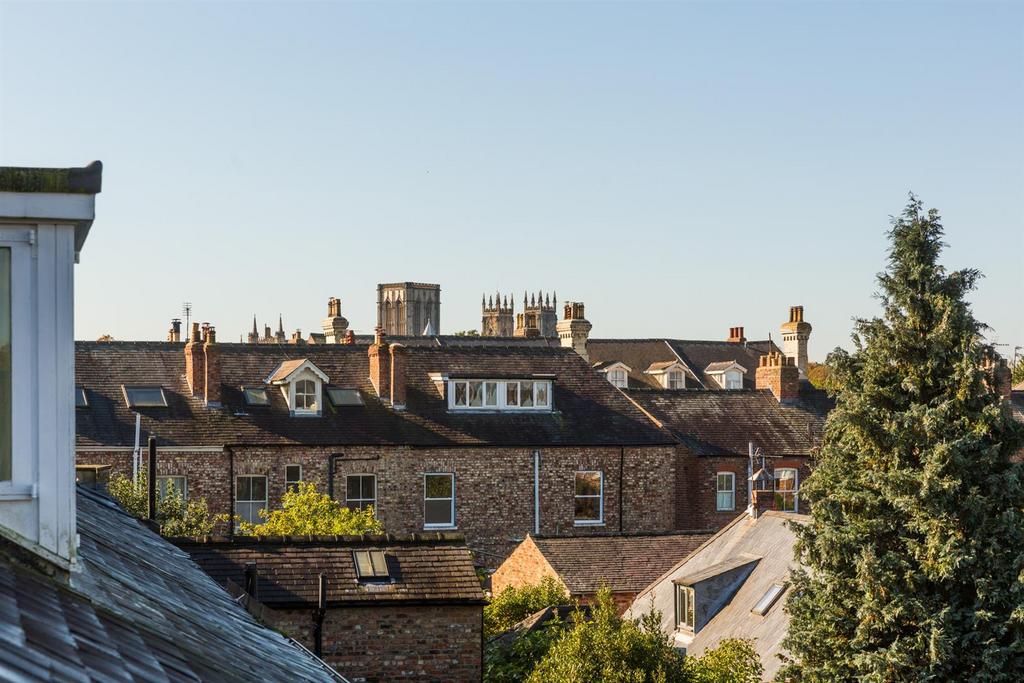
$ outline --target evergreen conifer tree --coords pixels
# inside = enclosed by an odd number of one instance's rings
[[[1024,681],[1024,527],[1021,467],[1008,457],[1021,444],[1021,432],[983,374],[982,324],[975,320],[964,298],[981,275],[974,269],[948,273],[939,263],[943,231],[937,211],[923,212],[921,201],[912,195],[903,214],[892,220],[888,266],[879,276],[882,318],[856,320],[853,353],[837,350],[829,356],[830,385],[836,399],[814,471],[801,489],[801,497],[811,504],[811,522],[798,527],[797,557],[803,567],[795,573],[787,607],[792,621],[784,644],[791,656],[777,680],[806,681]]]

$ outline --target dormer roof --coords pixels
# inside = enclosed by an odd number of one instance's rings
[[[747,369],[735,361],[722,361],[710,363],[703,371],[707,374],[719,374],[735,368],[745,374]]]
[[[686,367],[679,361],[661,361],[657,362],[651,363],[645,371],[645,374],[663,374],[672,370],[678,369],[684,372],[686,371]]]
[[[328,382],[328,376],[309,360],[304,358],[282,362],[272,374],[267,378],[267,383],[277,385],[286,384],[294,380],[292,379],[304,370],[308,370],[312,372],[324,382]]]
[[[600,372],[606,372],[620,368],[626,371],[627,373],[632,372],[632,368],[621,361],[615,360],[610,360],[596,363],[591,367]]]

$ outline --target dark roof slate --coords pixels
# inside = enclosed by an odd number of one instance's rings
[[[78,571],[72,573],[69,587],[0,555],[0,676],[3,680],[52,681],[237,681],[268,680],[327,681],[342,679],[298,645],[258,623],[181,552],[98,494],[78,490],[78,526],[81,537]]]
[[[770,455],[808,456],[819,441],[831,402],[824,393],[813,389],[808,383],[801,383],[802,399],[792,404],[781,404],[769,390],[733,390],[729,391],[695,390],[629,390],[628,395],[658,420],[695,454],[709,456],[720,455],[747,456],[750,441]]]
[[[258,574],[258,593],[260,602],[269,606],[316,605],[318,598],[318,574],[326,573],[328,585],[328,603],[333,605],[386,603],[415,601],[448,604],[484,604],[484,598],[480,582],[474,570],[473,558],[462,537],[450,538],[451,534],[423,534],[412,537],[393,536],[308,539],[304,538],[257,540],[205,540],[175,539],[175,543],[181,548],[218,583],[226,586],[228,581],[244,586],[245,564],[255,562]],[[388,583],[360,583],[356,575],[353,550],[379,550],[384,552],[389,572],[395,581]]]
[[[547,538],[539,537],[531,539],[573,595],[594,593],[604,584],[614,592],[639,592],[681,559],[697,549],[712,536],[711,531],[654,535],[621,535]]]
[[[126,407],[120,385],[162,385],[167,396],[168,407],[135,409],[142,415],[143,438],[153,433],[163,445],[281,444],[445,446],[449,445],[640,445],[672,443],[670,438],[570,349],[526,346],[408,347],[406,410],[396,412],[379,401],[370,379],[366,346],[351,345],[271,345],[219,344],[223,408],[213,410],[191,396],[186,383],[183,344],[163,342],[76,342],[76,384],[85,388],[90,406],[76,411],[79,446],[128,445],[134,444],[134,413]],[[553,412],[464,413],[450,412],[429,374],[434,373],[479,377],[554,376]],[[281,363],[305,357],[328,376],[331,385],[360,390],[365,406],[339,408],[324,400],[323,417],[290,417],[286,401],[278,387],[268,387],[269,407],[246,406],[239,386],[261,384]]]

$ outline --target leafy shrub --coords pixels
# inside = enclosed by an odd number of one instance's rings
[[[485,638],[491,637],[507,630],[530,615],[547,607],[552,606],[569,604],[571,600],[563,585],[556,578],[547,576],[539,584],[520,587],[509,586],[496,595],[484,609],[484,626]]]
[[[326,494],[318,492],[316,482],[300,482],[295,490],[289,490],[284,494],[282,508],[271,511],[259,510],[260,517],[266,521],[255,525],[245,522],[239,522],[239,533],[243,535],[268,536],[307,535],[351,535],[383,533],[383,525],[375,518],[372,506],[359,510],[351,510]]]
[[[211,517],[205,499],[199,499],[186,501],[182,493],[176,489],[172,482],[168,482],[165,495],[157,501],[156,521],[160,526],[160,533],[165,536],[203,536],[211,533],[215,522]],[[145,468],[141,468],[134,479],[116,474],[108,485],[108,491],[121,507],[134,516],[140,518],[148,517],[149,508],[148,499],[148,482]]]

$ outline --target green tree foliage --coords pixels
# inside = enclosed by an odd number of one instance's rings
[[[828,365],[809,361],[807,371],[807,379],[813,386],[819,389],[828,389],[829,370]]]
[[[484,680],[488,683],[519,683],[525,680],[547,653],[553,643],[561,636],[563,631],[571,624],[561,620],[555,616],[544,624],[537,630],[523,634],[516,638],[510,646],[498,641],[487,642],[484,654]]]
[[[553,577],[549,576],[543,578],[541,582],[535,585],[528,585],[520,587],[508,586],[492,599],[484,608],[484,625],[485,639],[508,630],[527,617],[549,606],[565,605],[570,604],[571,600],[563,585]]]
[[[474,329],[469,329],[455,332],[455,336],[462,337],[479,337],[480,335],[479,331]]]
[[[244,535],[267,536],[308,535],[351,535],[383,533],[383,527],[375,517],[372,506],[357,511],[349,509],[325,494],[318,492],[316,482],[300,482],[295,490],[289,490],[283,495],[282,508],[271,511],[263,510],[259,513],[264,522],[256,525],[245,522],[239,523],[239,533]]]
[[[1017,360],[1012,369],[1012,381],[1014,386],[1024,383],[1024,355]]]
[[[754,683],[761,680],[762,668],[759,659],[749,644],[741,641],[725,641],[718,649],[708,652],[701,659],[685,658],[672,647],[667,636],[660,631],[661,615],[653,611],[638,620],[625,619],[618,615],[609,590],[603,587],[598,593],[589,617],[584,619],[581,612],[574,613],[572,628],[565,630],[526,680],[530,683],[589,683],[596,680],[611,683]]]
[[[980,275],[974,269],[948,273],[938,262],[943,231],[936,210],[925,213],[913,195],[903,214],[892,221],[888,266],[879,276],[882,317],[856,321],[853,353],[837,350],[828,358],[837,406],[829,417],[817,465],[800,492],[811,503],[812,521],[796,528],[798,557],[803,568],[795,573],[787,609],[792,617],[785,645],[793,658],[778,679],[796,681],[1024,681],[1024,534],[1021,468],[1007,459],[1020,442],[1021,433],[986,386],[981,368],[984,348],[979,341],[984,326],[976,321],[964,299]]]
[[[160,526],[161,535],[172,537],[191,536],[203,536],[211,533],[215,522],[210,515],[205,499],[201,499],[186,501],[183,495],[172,483],[168,482],[165,494],[157,503],[156,521]],[[148,486],[145,468],[140,468],[138,475],[134,479],[116,474],[108,485],[108,491],[121,507],[134,516],[140,518],[148,517]]]

